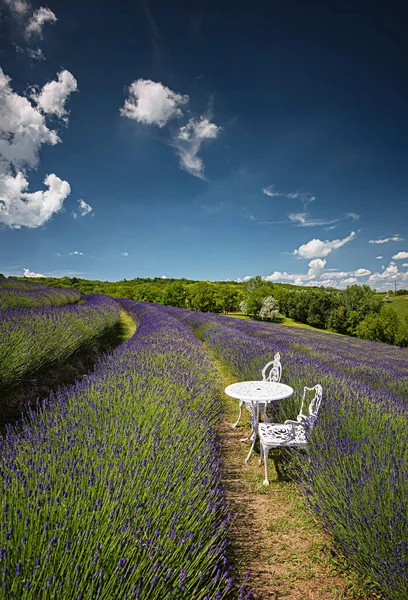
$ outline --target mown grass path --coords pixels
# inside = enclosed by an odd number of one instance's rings
[[[224,485],[227,500],[236,516],[231,532],[231,548],[236,580],[243,582],[248,575],[247,585],[252,589],[257,600],[283,598],[287,600],[368,600],[369,598],[359,587],[355,576],[347,571],[342,560],[333,555],[331,541],[307,511],[294,483],[278,480],[270,457],[271,484],[268,489],[263,486],[264,466],[258,466],[259,452],[255,452],[248,464],[244,463],[249,447],[238,440],[250,429],[249,414],[244,410],[242,419],[236,430],[231,427],[238,415],[238,402],[224,394],[224,388],[235,380],[226,368],[213,358],[220,375],[220,394],[223,410],[219,426]]]

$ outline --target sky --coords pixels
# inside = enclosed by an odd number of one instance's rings
[[[405,18],[390,2],[277,0],[273,2],[158,0],[73,0],[67,1],[0,0],[0,272],[6,275],[67,276],[116,281],[138,277],[158,277],[241,281],[258,274],[270,281],[343,288],[355,283],[366,283],[379,290],[408,288],[408,141],[406,58],[408,51]]]

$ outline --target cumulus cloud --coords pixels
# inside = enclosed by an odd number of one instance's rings
[[[354,277],[363,277],[367,276],[371,274],[371,271],[367,269],[363,268],[360,268],[353,272]]]
[[[402,267],[408,267],[408,263],[404,263],[403,262]]]
[[[386,268],[380,272],[374,273],[369,277],[368,282],[369,283],[375,284],[379,282],[390,281],[408,281],[408,272],[403,272],[399,271],[398,267],[392,260],[387,268]]]
[[[154,82],[150,80],[138,79],[131,84],[128,89],[129,95],[120,111],[121,115],[145,124],[154,124],[162,127],[167,124],[169,120],[177,117],[181,117],[183,113],[180,107],[189,102],[189,96],[178,94],[159,82]]]
[[[392,256],[394,257],[391,257],[395,260],[399,260],[408,259],[408,252],[402,251]]]
[[[163,279],[167,279],[167,276],[166,275],[162,275],[161,278]]]
[[[24,277],[35,278],[44,278],[45,276],[45,275],[38,273],[33,272],[26,268],[23,269]]]
[[[0,177],[0,221],[9,227],[18,229],[24,226],[32,228],[39,227],[48,221],[53,215],[61,210],[64,201],[70,193],[71,189],[68,182],[62,180],[54,174],[47,175],[44,180],[44,185],[49,189],[32,192],[27,192],[28,186],[28,181],[20,171],[15,177],[6,174]]]
[[[327,257],[332,251],[341,247],[350,241],[356,236],[355,232],[351,232],[350,235],[342,239],[338,239],[330,241],[324,241],[317,239],[313,239],[293,251],[293,254],[298,256],[300,258],[312,258]]]
[[[61,210],[64,201],[70,192],[70,186],[68,182],[62,180],[54,174],[47,175],[44,180],[44,184],[48,189],[35,192],[28,192],[29,184],[25,170],[38,167],[39,151],[44,144],[55,145],[61,141],[56,130],[48,128],[43,110],[39,106],[35,106],[25,97],[20,95],[13,91],[10,84],[11,80],[0,68],[0,222],[12,228],[29,227],[39,227],[50,219],[53,214]]]
[[[153,124],[163,128],[171,119],[183,117],[182,107],[189,102],[189,96],[179,94],[159,82],[154,82],[150,80],[137,79],[128,87],[128,97],[120,111],[122,116],[147,124]],[[204,179],[204,164],[198,154],[203,143],[207,141],[216,139],[222,128],[211,122],[209,116],[201,116],[200,118],[192,117],[174,133],[167,142],[176,149],[180,159],[180,167],[193,176]]]
[[[68,113],[65,104],[71,94],[77,90],[77,82],[74,76],[67,70],[62,70],[58,75],[58,80],[49,82],[43,86],[40,94],[33,94],[33,98],[43,113],[56,115],[57,117],[64,118]]]
[[[78,255],[83,256],[83,252],[79,251],[75,250],[77,251],[74,251],[68,254],[73,255]]]
[[[35,11],[29,21],[25,31],[27,37],[34,37],[32,36],[42,37],[42,32],[43,28],[46,23],[55,23],[57,19],[56,15],[49,8],[41,7]]]
[[[392,241],[397,242],[404,241],[404,237],[403,239],[399,234],[395,234],[394,236],[386,238],[381,238],[373,240],[369,240],[369,243],[374,244],[382,244],[387,243]]]
[[[325,259],[321,259],[317,258],[310,261],[308,265],[309,266],[309,270],[307,276],[310,279],[318,278],[323,274],[324,268],[327,262]]]
[[[174,141],[174,145],[179,153],[180,159],[180,165],[183,170],[196,177],[204,179],[204,164],[198,153],[203,143],[207,141],[216,139],[221,132],[221,128],[212,122],[207,118],[201,115],[200,119],[191,118],[188,123],[180,128]]]
[[[121,255],[126,257],[130,255],[129,254],[126,250],[125,252],[122,252]]]

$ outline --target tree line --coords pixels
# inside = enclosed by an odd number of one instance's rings
[[[116,282],[89,280],[77,278],[45,278],[40,281],[53,287],[70,287],[77,290],[82,294],[98,293],[140,301],[163,304],[197,311],[217,313],[244,312],[252,317],[280,321],[285,316],[311,326],[357,337],[408,347],[408,322],[400,317],[385,300],[386,296],[375,292],[367,285],[353,285],[344,290],[338,290],[333,288],[301,287],[288,284],[279,284],[266,281],[257,276],[244,283],[225,281],[214,282],[183,279],[141,278]],[[408,291],[400,290],[397,294],[401,294]]]

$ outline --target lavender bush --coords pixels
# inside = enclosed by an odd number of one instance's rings
[[[334,538],[338,548],[362,574],[389,600],[401,600],[408,597],[408,552],[407,548],[408,516],[408,393],[408,351],[383,344],[316,332],[299,330],[272,324],[260,324],[166,308],[167,312],[183,321],[205,341],[220,360],[240,379],[258,379],[263,365],[277,350],[281,353],[283,368],[282,380],[296,389],[294,397],[280,404],[281,417],[294,418],[300,405],[300,393],[304,385],[323,384],[324,396],[318,422],[310,436],[309,460],[300,460],[301,488],[311,508]]]
[[[84,302],[80,304],[60,306],[48,306],[33,308],[11,308],[0,312],[0,392],[18,384],[28,375],[47,365],[65,359],[82,346],[89,344],[118,321],[120,312],[118,305],[113,299],[102,295],[92,295],[84,297]]]
[[[51,288],[39,283],[16,280],[5,279],[0,281],[0,310],[15,307],[34,307],[48,305],[53,306],[74,303],[78,302],[80,298],[80,293],[73,289],[59,288]]]
[[[105,355],[87,378],[47,399],[39,411],[24,419],[21,430],[10,428],[5,438],[0,441],[0,481],[2,509],[0,588],[4,598],[115,599],[175,599],[214,600],[229,597],[232,581],[225,557],[226,535],[230,519],[220,484],[220,458],[214,427],[220,408],[217,398],[217,376],[206,351],[184,325],[157,306],[153,307],[126,300],[121,303],[139,322],[135,335],[109,356]]]

